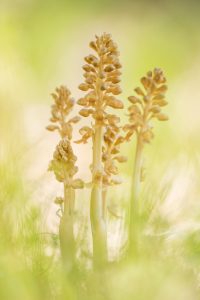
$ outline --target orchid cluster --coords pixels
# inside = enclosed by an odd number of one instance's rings
[[[135,162],[133,168],[131,211],[133,216],[139,196],[139,190],[142,168],[142,156],[144,145],[152,140],[153,135],[152,119],[165,121],[169,118],[162,112],[162,108],[168,104],[164,97],[167,89],[166,80],[161,69],[156,68],[141,78],[142,89],[138,86],[135,90],[136,95],[127,98],[131,104],[128,108],[128,121],[126,125],[122,125],[117,111],[125,107],[120,95],[122,91],[120,86],[121,66],[118,48],[110,34],[105,33],[100,36],[95,36],[95,40],[88,45],[94,52],[84,58],[83,72],[84,82],[79,85],[79,89],[85,93],[77,102],[72,98],[69,90],[63,85],[52,94],[54,101],[51,112],[51,124],[46,128],[50,131],[58,131],[61,139],[55,150],[53,157],[50,163],[49,170],[54,172],[56,179],[64,185],[64,196],[56,198],[55,202],[62,207],[62,214],[60,225],[60,235],[61,251],[65,261],[71,261],[75,251],[75,240],[73,230],[73,210],[75,198],[75,190],[87,187],[91,187],[90,210],[90,216],[93,244],[93,263],[94,267],[104,266],[108,259],[107,252],[107,189],[111,186],[121,183],[117,163],[127,162],[127,158],[121,154],[121,145],[136,136],[136,143]],[[91,138],[92,144],[92,163],[89,167],[91,171],[91,184],[85,184],[83,179],[74,178],[79,168],[76,166],[77,158],[73,151],[72,140],[77,144],[86,144]],[[74,141],[73,136],[73,127],[83,118],[89,118],[88,125],[81,126],[79,139]],[[80,106],[79,116],[69,117],[76,104]],[[69,247],[71,242],[74,247]],[[130,236],[130,244],[132,239]]]

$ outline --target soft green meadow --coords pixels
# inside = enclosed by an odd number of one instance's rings
[[[200,141],[199,137],[200,125],[199,111],[200,107],[200,67],[199,4],[195,1],[98,1],[52,1],[22,0],[4,1],[0,2],[0,262],[0,300],[43,300],[49,299],[117,300],[125,299],[147,300],[177,300],[200,299],[199,279],[200,273]],[[120,49],[120,59],[123,66],[121,86],[124,92],[119,96],[127,109],[129,97],[145,72],[155,67],[161,67],[166,75],[168,87],[167,98],[169,104],[165,110],[170,119],[165,123],[157,122],[154,129],[155,137],[150,145],[145,145],[144,156],[146,173],[145,180],[141,186],[137,235],[138,243],[137,255],[126,257],[130,191],[135,149],[135,140],[122,145],[122,153],[128,157],[128,162],[121,165],[120,170],[123,182],[120,186],[110,188],[108,195],[108,247],[109,265],[102,271],[92,271],[92,240],[89,219],[89,189],[77,191],[75,207],[75,235],[77,243],[77,266],[69,273],[64,271],[60,255],[58,230],[59,214],[58,208],[54,203],[54,198],[62,194],[62,187],[47,169],[58,140],[56,135],[46,131],[52,102],[50,94],[56,86],[63,84],[70,88],[75,98],[81,97],[81,92],[76,88],[82,81],[82,71],[83,57],[88,54],[88,44],[95,34],[110,32]],[[91,162],[91,145],[75,145],[74,150],[78,158],[79,176],[88,182],[91,176],[88,166]],[[123,124],[128,119],[123,110],[120,114]],[[78,128],[75,132],[75,138],[79,137]]]

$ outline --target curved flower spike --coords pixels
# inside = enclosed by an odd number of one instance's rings
[[[52,124],[46,127],[48,131],[53,131],[58,130],[62,138],[67,137],[70,141],[72,138],[72,129],[73,131],[72,124],[76,123],[80,120],[80,116],[76,116],[68,120],[67,119],[68,116],[73,109],[75,104],[75,100],[71,97],[71,93],[68,88],[64,86],[60,86],[59,88],[56,88],[55,93],[51,93],[54,100],[54,103],[51,108],[51,116],[50,120]]]
[[[131,96],[127,98],[131,103],[128,109],[129,123],[124,126],[124,130],[127,134],[126,135],[126,139],[129,140],[131,136],[135,133],[140,136],[142,143],[149,143],[154,136],[152,131],[151,120],[156,119],[160,121],[164,121],[168,120],[168,116],[161,112],[162,108],[169,103],[165,100],[165,94],[167,90],[166,79],[161,69],[156,68],[152,71],[147,72],[146,76],[142,77],[141,81],[143,88],[139,87],[135,88],[136,96]]]

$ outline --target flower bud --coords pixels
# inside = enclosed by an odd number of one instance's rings
[[[154,99],[152,100],[163,100],[165,97],[166,96],[162,94],[158,94],[152,98]]]
[[[161,121],[167,121],[169,119],[168,116],[162,113],[160,113],[156,115],[157,119]]]
[[[140,100],[140,99],[134,96],[129,96],[128,99],[131,103],[135,104],[141,101]]]
[[[119,136],[116,141],[115,143],[115,147],[116,146],[124,142],[124,137],[120,136]]]
[[[158,88],[157,89],[157,93],[165,93],[167,90],[167,85],[163,85]]]
[[[118,63],[114,63],[115,68],[119,69],[123,67],[122,66],[120,62],[116,62]]]
[[[76,102],[80,105],[83,106],[87,106],[88,102],[89,101],[85,98],[81,98]]]
[[[159,106],[154,106],[150,109],[150,113],[151,112],[156,114],[159,113],[161,109],[160,108]]]
[[[54,131],[58,129],[59,129],[59,127],[55,125],[49,125],[45,128],[50,131]]]
[[[87,91],[89,89],[89,85],[84,83],[80,84],[78,88],[83,91]]]
[[[148,71],[147,74],[147,76],[151,78],[153,74],[152,75],[152,71]]]
[[[99,62],[98,61],[98,59],[93,55],[89,55],[84,58],[87,63],[92,64]]]
[[[79,122],[80,121],[80,117],[78,116],[76,116],[72,118],[69,120],[69,123],[74,123],[74,124]]]
[[[94,78],[90,77],[89,76],[86,80],[86,83],[89,84],[89,85],[94,83]]]
[[[107,81],[110,81],[114,84],[116,84],[120,82],[122,80],[118,77],[109,77],[108,76]]]
[[[79,112],[80,115],[84,117],[87,117],[93,112],[89,109],[81,109]]]
[[[126,162],[127,161],[127,157],[123,156],[118,156],[114,157],[114,159],[121,163]]]
[[[148,77],[142,77],[141,79],[141,83],[142,83],[145,89],[148,89],[150,85],[151,82]]]
[[[114,70],[115,69],[113,65],[109,64],[111,65],[107,65],[104,69],[105,72],[110,72]]]
[[[138,87],[134,89],[137,94],[140,95],[144,96],[144,93],[140,87]]]
[[[95,72],[95,71],[94,67],[88,64],[84,64],[86,65],[82,65],[84,66],[82,67],[84,71],[89,72]]]
[[[153,103],[162,107],[167,105],[169,103],[164,99],[160,99],[162,100],[155,100]]]
[[[118,100],[113,97],[114,98],[110,98],[108,99],[106,104],[111,107],[117,109],[122,109],[124,106],[121,100]]]
[[[122,93],[122,92],[121,88],[117,85],[116,86],[109,88],[109,90],[112,94],[117,95]]]
[[[97,51],[97,47],[94,41],[91,41],[89,45],[93,50]]]

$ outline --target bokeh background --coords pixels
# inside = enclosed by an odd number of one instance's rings
[[[0,299],[16,299],[16,292],[19,299],[75,299],[75,292],[70,283],[65,283],[63,289],[58,260],[58,250],[57,231],[58,219],[53,201],[54,197],[60,194],[62,187],[56,183],[53,175],[47,172],[48,164],[58,139],[57,135],[46,132],[52,100],[50,94],[59,84],[66,84],[76,99],[81,94],[77,87],[82,81],[82,71],[83,57],[90,53],[88,45],[95,35],[104,32],[110,33],[119,46],[123,68],[122,84],[124,104],[128,105],[127,98],[138,84],[145,72],[155,67],[161,67],[165,72],[169,87],[168,96],[169,106],[165,109],[170,118],[169,122],[155,124],[155,140],[145,149],[146,179],[142,189],[143,199],[141,207],[144,222],[143,227],[145,234],[142,260],[136,266],[128,265],[121,266],[120,272],[108,272],[109,283],[106,297],[102,298],[91,291],[91,299],[146,299],[174,299],[198,299],[200,248],[199,230],[200,226],[200,115],[200,2],[194,0],[186,1],[159,1],[103,0],[99,1],[29,0],[0,0],[0,240]],[[125,214],[135,147],[134,141],[122,148],[130,161],[121,168],[124,184],[110,192],[112,210]],[[89,180],[90,174],[88,167],[90,160],[91,146],[75,148],[79,157],[79,175]],[[117,248],[123,239],[116,234],[115,220],[111,220],[110,233],[110,257],[117,257]],[[78,194],[79,201],[77,208],[88,207],[88,190]],[[123,122],[127,121],[125,114],[121,114]],[[116,202],[116,193],[121,200]],[[117,227],[126,225],[119,223]],[[90,299],[88,294],[84,299]]]

